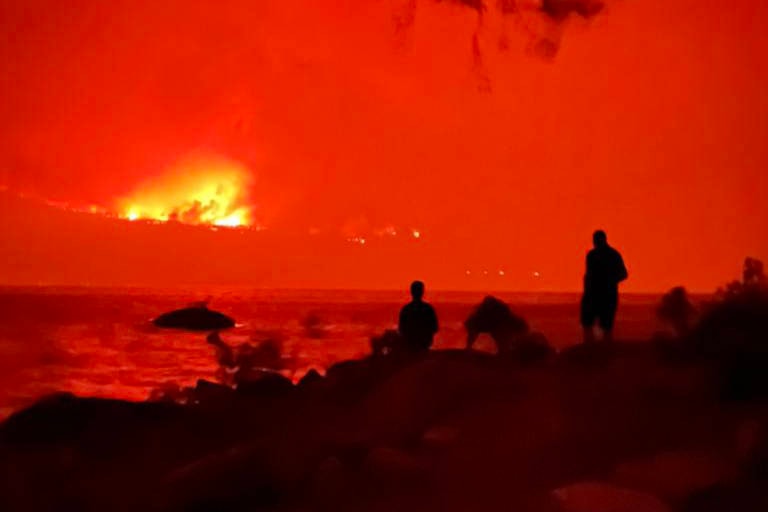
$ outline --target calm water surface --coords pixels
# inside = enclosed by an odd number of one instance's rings
[[[164,312],[210,297],[210,307],[233,316],[239,325],[221,335],[228,344],[259,343],[270,338],[281,342],[285,364],[284,373],[297,379],[311,367],[322,369],[339,360],[360,357],[367,353],[369,337],[395,325],[399,308],[408,296],[398,292],[330,291],[257,291],[237,289],[179,290],[60,288],[0,288],[0,418],[47,393],[63,390],[85,395],[144,400],[151,390],[171,381],[188,386],[200,378],[214,379],[216,365],[211,347],[206,344],[204,334],[155,329],[148,320]],[[580,340],[577,294],[526,294],[500,293],[495,295],[509,302],[515,311],[526,317],[534,329],[542,331],[555,346],[562,347]],[[435,305],[442,326],[435,343],[436,348],[461,347],[464,339],[462,322],[484,295],[478,292],[433,292],[426,298]],[[625,296],[619,311],[617,337],[628,339],[647,339],[657,327],[653,312],[658,296]],[[489,340],[481,340],[480,348],[492,348]]]

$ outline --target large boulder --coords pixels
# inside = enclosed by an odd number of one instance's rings
[[[359,422],[356,435],[366,437],[366,442],[383,443],[395,446],[399,444],[420,441],[427,430],[436,425],[445,417],[460,410],[468,404],[489,400],[515,393],[518,389],[509,387],[509,376],[499,364],[484,364],[488,358],[493,363],[495,359],[461,351],[436,351],[425,358],[406,365],[374,387],[361,403],[357,410]]]
[[[270,371],[263,371],[258,374],[252,373],[249,379],[238,381],[236,390],[238,395],[242,396],[259,397],[272,397],[285,396],[293,392],[295,388],[291,380],[279,373]]]
[[[209,454],[191,463],[178,468],[162,479],[150,501],[164,511],[252,510],[275,503],[289,493],[293,492],[311,476],[314,469],[326,458],[310,444],[299,439],[287,437],[269,437],[249,444]]]
[[[118,439],[128,433],[145,432],[152,428],[182,424],[189,416],[188,411],[175,403],[165,402],[130,402],[121,400],[94,398],[81,398],[68,393],[59,393],[43,398],[28,408],[15,413],[0,425],[0,443],[7,446],[21,446],[28,445],[41,446],[60,443],[76,443],[80,445],[86,445],[92,442],[115,440],[115,449],[119,448]]]
[[[431,461],[427,458],[399,449],[381,446],[373,448],[369,451],[362,464],[361,470],[378,489],[387,489],[400,486],[424,486],[431,467]]]
[[[60,394],[46,398],[8,418],[0,427],[0,509],[9,511],[22,510],[118,510],[117,504],[133,503],[140,490],[150,485],[166,471],[177,465],[195,457],[225,440],[225,427],[217,418],[207,418],[195,410],[170,402],[134,403],[126,401],[76,397],[68,394]]]
[[[763,512],[768,510],[768,487],[765,480],[757,479],[744,479],[736,481],[717,484],[696,493],[687,499],[680,509],[683,512]]]

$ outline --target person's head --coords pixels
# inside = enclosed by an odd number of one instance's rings
[[[410,288],[410,292],[413,299],[417,301],[422,299],[424,295],[425,286],[422,281],[416,280],[411,283]]]
[[[607,236],[604,230],[596,230],[593,234],[593,243],[594,247],[605,247],[607,244]]]

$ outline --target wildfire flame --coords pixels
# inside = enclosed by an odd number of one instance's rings
[[[248,191],[252,176],[242,164],[222,157],[200,156],[191,156],[180,161],[161,176],[143,183],[129,196],[119,201],[118,206],[119,216],[130,221],[145,220],[162,222],[175,221],[187,224],[232,227],[250,226],[252,222],[252,214],[248,199]]]

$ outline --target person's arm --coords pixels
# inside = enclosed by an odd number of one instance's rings
[[[432,334],[436,334],[438,332],[439,328],[438,319],[435,311],[434,308],[429,308],[431,309],[432,325]]]
[[[617,282],[622,282],[628,278],[628,272],[622,257],[620,253],[617,252]]]
[[[592,269],[591,256],[593,252],[589,251],[586,256],[585,261],[585,271],[583,280],[584,290],[588,289],[591,282],[592,276]]]

